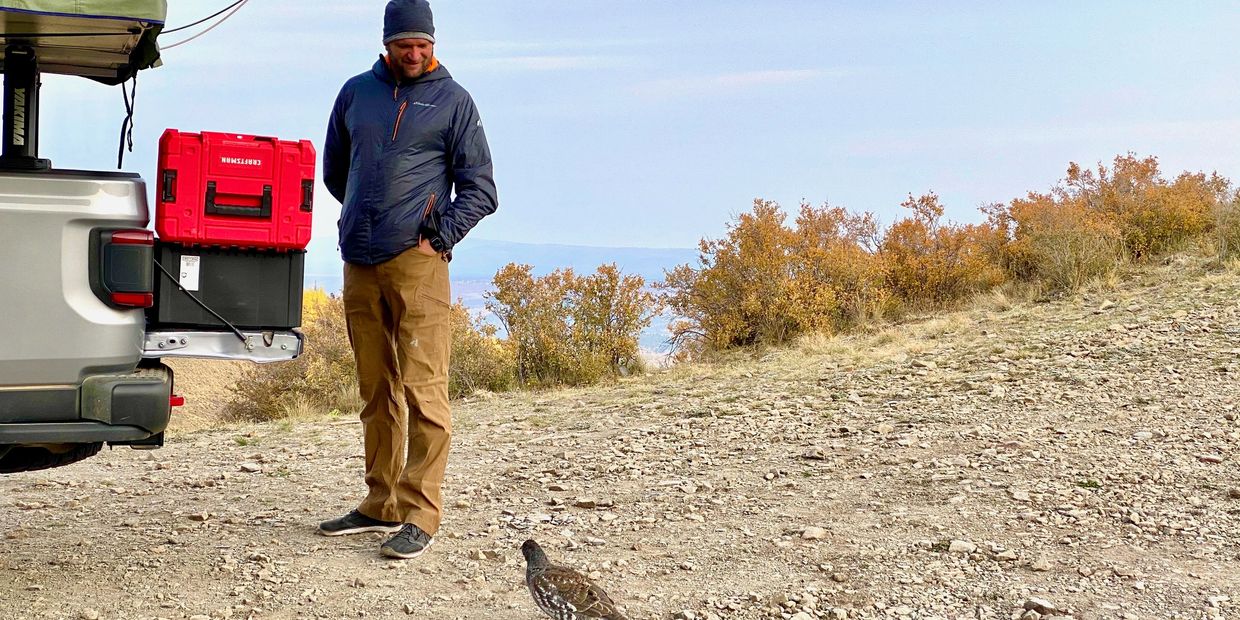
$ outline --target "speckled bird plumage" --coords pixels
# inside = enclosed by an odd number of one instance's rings
[[[627,620],[616,608],[615,604],[605,591],[583,574],[569,568],[551,564],[541,547],[534,540],[527,540],[521,548],[527,562],[526,583],[537,606],[546,615],[554,620]]]

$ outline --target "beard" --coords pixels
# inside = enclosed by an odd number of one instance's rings
[[[425,61],[419,64],[406,64],[398,60],[395,63],[401,78],[405,80],[410,80],[415,79],[426,73],[429,69],[434,56],[428,56]]]

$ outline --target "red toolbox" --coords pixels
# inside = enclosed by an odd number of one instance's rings
[[[303,250],[310,240],[315,169],[315,149],[309,141],[286,141],[273,138],[212,132],[193,133],[167,129],[161,137],[159,145],[156,229],[162,241],[187,245],[269,248],[280,250]]]

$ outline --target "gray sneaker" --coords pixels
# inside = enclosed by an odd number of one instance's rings
[[[400,559],[409,559],[416,558],[428,549],[434,542],[434,538],[415,525],[411,524],[404,524],[400,531],[382,545],[380,550],[383,556]]]
[[[390,533],[401,529],[402,524],[398,522],[390,522],[373,519],[355,510],[342,517],[322,522],[317,531],[324,536],[337,536],[368,532]]]

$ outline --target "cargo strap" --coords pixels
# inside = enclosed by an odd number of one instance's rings
[[[124,82],[120,85],[125,104],[126,111],[126,115],[122,123],[120,138],[120,143],[118,147],[118,161],[117,166],[118,170],[122,168],[123,164],[123,159],[126,147],[127,145],[129,152],[133,152],[133,125],[134,109],[136,101],[136,88],[137,74],[135,73],[132,79],[132,85],[130,91],[126,91]]]
[[[180,283],[179,279],[170,272],[160,263],[156,259],[155,263],[156,267],[166,276],[183,292],[193,301],[209,313],[232,331],[243,343],[247,342],[247,338],[240,330],[221,315],[212,309]]]

